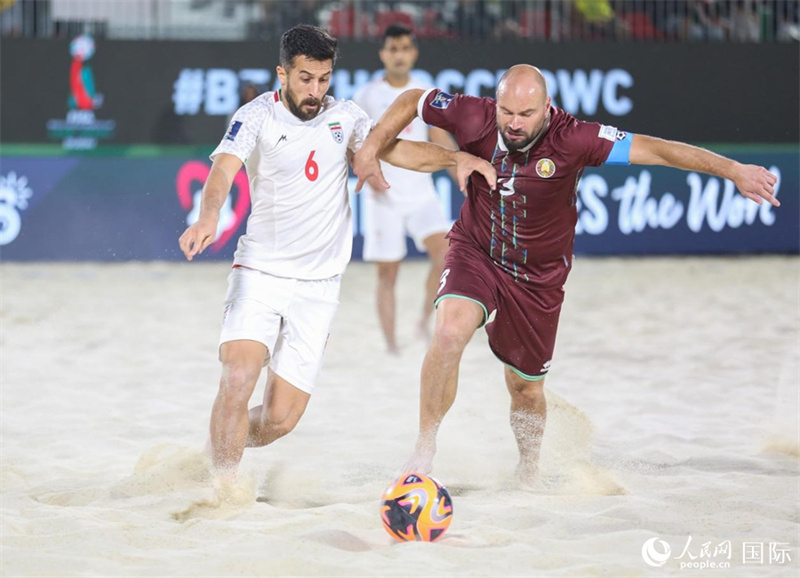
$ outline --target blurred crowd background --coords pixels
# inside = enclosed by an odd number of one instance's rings
[[[487,40],[521,40],[557,42],[584,41],[629,42],[797,42],[800,38],[799,0],[375,0],[75,0],[0,0],[0,32],[4,36],[49,38],[88,33],[99,39],[271,40],[278,38],[284,30],[300,22],[315,24],[326,28],[339,38],[372,39],[380,36],[389,23],[400,23],[411,27],[420,38]]]

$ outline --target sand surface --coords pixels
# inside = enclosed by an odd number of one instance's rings
[[[385,355],[373,307],[374,270],[368,264],[353,263],[344,277],[341,303],[322,374],[306,415],[293,433],[269,447],[246,451],[237,490],[222,503],[215,498],[203,449],[219,372],[216,349],[228,263],[2,264],[1,406],[2,576],[799,576],[800,490],[798,397],[800,393],[800,260],[794,256],[714,259],[578,259],[568,287],[554,363],[547,384],[550,413],[539,487],[525,490],[513,480],[516,450],[508,421],[508,400],[500,364],[489,351],[482,330],[469,345],[462,363],[459,395],[442,428],[434,473],[452,491],[455,513],[452,526],[440,543],[396,544],[380,527],[378,499],[412,448],[416,431],[419,368],[426,347],[413,337],[425,264],[415,261],[402,267],[399,291],[401,358]],[[670,546],[671,556],[658,568],[643,560],[643,544],[653,539],[656,556]],[[681,568],[703,562],[729,565],[722,568]]]

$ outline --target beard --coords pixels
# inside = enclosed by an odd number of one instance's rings
[[[519,140],[510,140],[507,135],[508,128],[506,131],[501,131],[501,136],[504,143],[509,152],[515,152],[526,147],[534,140],[535,136],[533,135],[526,135],[523,133],[518,133],[510,131],[514,136],[526,136],[526,138]],[[538,136],[538,131],[535,135]]]
[[[293,92],[287,82],[286,90],[287,102],[291,113],[301,120],[306,121],[313,119],[319,114],[321,107],[321,100],[309,98],[297,103]],[[304,105],[310,105],[314,108],[308,109],[304,109]]]
[[[500,130],[501,137],[508,151],[513,152],[523,149],[539,138],[549,124],[550,116],[548,114],[543,121],[541,126],[540,126],[529,134],[522,132],[511,131],[507,126],[505,130],[499,128]],[[509,138],[507,132],[517,137],[523,136],[524,138],[516,140],[512,140]]]

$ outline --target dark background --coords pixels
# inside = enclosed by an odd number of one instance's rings
[[[600,108],[595,115],[576,113],[581,118],[600,121],[629,131],[698,143],[798,143],[800,139],[800,99],[798,95],[800,52],[795,44],[522,44],[515,42],[488,44],[449,40],[421,41],[418,67],[435,75],[444,68],[456,68],[465,73],[481,67],[493,72],[521,62],[533,63],[548,71],[625,68],[632,76],[635,84],[623,92],[635,103],[631,112],[624,117],[613,117]],[[175,115],[172,99],[175,82],[183,68],[269,69],[274,80],[277,42],[97,41],[97,51],[91,62],[98,91],[106,100],[96,113],[97,119],[114,119],[117,125],[112,144],[160,143],[165,144],[216,144],[224,131],[225,116],[209,116],[202,112],[195,116]],[[70,57],[67,40],[2,39],[0,43],[0,69],[3,105],[0,114],[0,140],[4,143],[49,143],[45,122],[66,116]],[[337,70],[379,69],[376,42],[342,42]]]

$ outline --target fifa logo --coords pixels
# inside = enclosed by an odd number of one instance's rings
[[[65,149],[76,150],[86,150],[96,148],[99,139],[110,138],[113,134],[116,124],[114,120],[96,120],[94,111],[103,105],[103,95],[96,92],[94,76],[92,69],[88,62],[95,55],[95,42],[91,36],[84,34],[76,37],[70,42],[70,54],[72,58],[69,74],[68,112],[66,119],[52,119],[47,122],[47,128],[50,139],[61,140]]]

